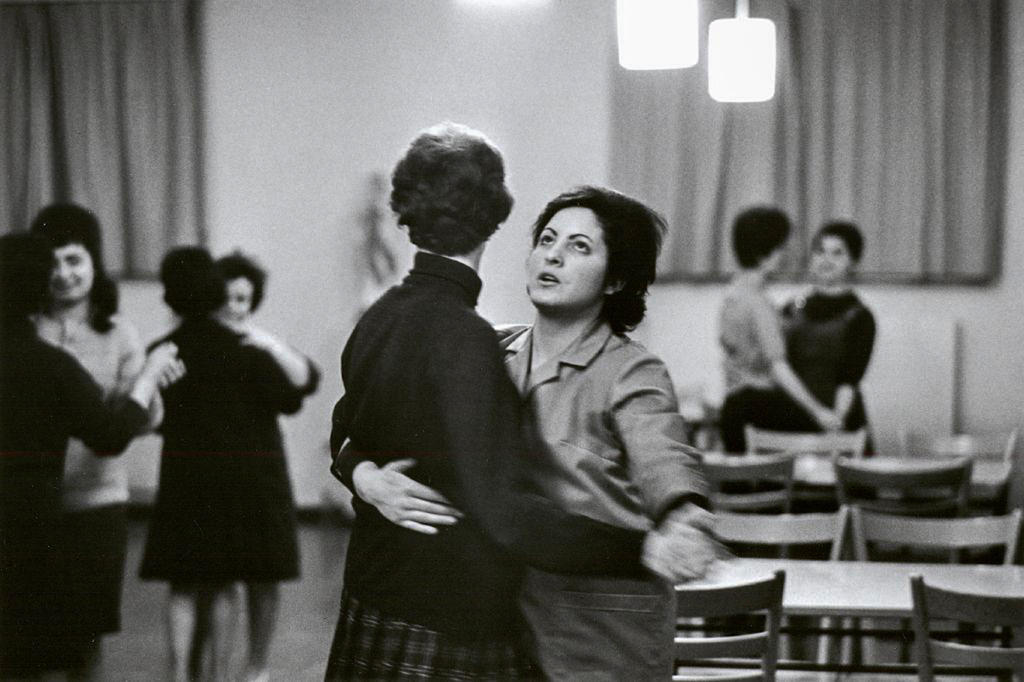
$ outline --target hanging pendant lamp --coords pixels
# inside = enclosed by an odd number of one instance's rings
[[[698,9],[697,0],[617,0],[617,23],[619,63],[624,68],[634,70],[674,69],[693,66],[698,62],[699,42]]]
[[[710,96],[718,102],[760,102],[772,99],[775,91],[776,61],[776,32],[774,22],[763,18],[749,18],[749,0],[736,0],[736,18],[714,20],[709,26],[708,49],[708,87]]]

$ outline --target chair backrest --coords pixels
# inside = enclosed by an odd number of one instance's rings
[[[718,513],[715,519],[715,535],[723,542],[736,544],[781,547],[784,556],[789,547],[803,545],[830,545],[829,560],[838,560],[843,550],[850,510],[842,506],[839,511],[831,513],[781,514],[740,514]]]
[[[967,508],[973,460],[969,458],[958,458],[947,461],[922,462],[914,465],[880,468],[872,461],[857,462],[843,458],[836,458],[833,463],[836,475],[836,491],[840,503],[889,514],[923,516],[963,515]]]
[[[1016,555],[1021,525],[1021,511],[1017,508],[1007,515],[966,518],[948,518],[936,519],[878,514],[855,508],[851,512],[854,555],[857,560],[870,560],[868,543],[879,542],[896,545],[949,550],[954,553],[965,550],[1000,546],[1004,547],[1003,564],[1012,564]]]
[[[784,571],[778,570],[771,577],[751,582],[731,585],[694,588],[680,588],[677,601],[677,618],[708,618],[748,614],[765,613],[765,628],[757,632],[709,637],[676,635],[674,649],[676,662],[697,667],[702,662],[720,658],[761,657],[761,673],[725,677],[692,675],[675,675],[672,680],[683,681],[711,679],[718,680],[774,680],[778,654],[778,644],[785,576]]]
[[[769,510],[788,511],[792,497],[795,461],[792,455],[780,454],[753,458],[745,457],[726,458],[721,462],[704,461],[702,466],[705,477],[711,489],[710,496],[711,506],[717,511],[765,511]]]
[[[783,432],[763,430],[747,424],[745,431],[748,452],[762,454],[787,452],[792,453],[812,453],[831,456],[841,455],[856,458],[863,456],[867,440],[866,430],[862,429],[851,432],[816,433],[808,432]]]
[[[954,620],[958,622],[992,626],[1019,627],[1024,626],[1024,598],[963,593],[927,585],[919,574],[910,577],[913,606],[913,619],[920,680],[930,682],[934,679],[934,662],[946,662],[976,667],[997,668],[1021,671],[1024,667],[1024,646],[1016,648],[946,641],[933,637],[930,628],[931,620]]]
[[[970,434],[941,435],[903,430],[900,434],[900,445],[901,455],[905,457],[968,457],[1012,461],[1016,449],[1018,429],[1007,432],[994,432]]]

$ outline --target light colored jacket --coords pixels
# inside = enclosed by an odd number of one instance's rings
[[[705,483],[698,469],[698,454],[685,443],[685,423],[680,415],[672,382],[662,361],[626,336],[614,334],[607,324],[599,321],[560,355],[539,368],[529,368],[533,334],[529,327],[519,328],[501,340],[508,371],[526,401],[547,451],[536,454],[531,479],[546,495],[568,511],[627,528],[649,530],[662,515],[688,496],[705,494]],[[524,582],[520,603],[533,643],[535,658],[549,679],[669,679],[672,671],[671,648],[675,618],[674,587],[654,576],[631,578],[566,576],[530,569]]]

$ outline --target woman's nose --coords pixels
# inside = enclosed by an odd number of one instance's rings
[[[545,261],[551,263],[560,263],[562,259],[562,251],[560,245],[554,245],[548,249],[545,255]]]

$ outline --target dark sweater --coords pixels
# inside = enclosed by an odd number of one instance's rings
[[[346,393],[335,409],[331,447],[336,451],[348,437],[355,451],[341,462],[343,477],[351,488],[352,468],[365,458],[380,464],[408,456],[418,460],[408,475],[440,491],[468,515],[461,522],[432,536],[409,531],[387,521],[373,507],[355,498],[356,518],[348,550],[344,585],[358,600],[389,615],[457,636],[510,636],[516,619],[516,597],[521,561],[552,571],[609,574],[638,574],[642,534],[562,512],[551,501],[523,488],[521,472],[538,444],[522,423],[520,398],[507,374],[492,327],[473,311],[482,284],[473,269],[449,259],[419,252],[411,273],[364,314],[341,355]]]
[[[866,371],[872,352],[876,330],[874,316],[853,292],[831,295],[815,292],[808,296],[797,298],[783,308],[783,317],[788,359],[794,371],[816,399],[828,406],[834,406],[836,390],[842,385],[851,385],[856,391],[855,400],[844,426],[848,431],[866,426],[866,415],[858,386]]]
[[[98,455],[118,454],[147,425],[148,413],[139,405],[126,397],[105,401],[101,389],[73,357],[37,338],[31,325],[21,325],[16,329],[5,329],[0,342],[0,642],[0,675],[46,666],[44,638],[57,637],[62,633],[61,584],[65,558],[60,547],[60,495],[65,453],[69,437],[79,438]]]

